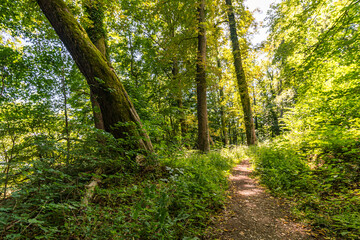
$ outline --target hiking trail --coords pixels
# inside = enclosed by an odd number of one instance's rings
[[[213,219],[213,225],[207,230],[206,239],[237,240],[300,240],[321,239],[308,228],[299,223],[293,221],[289,212],[289,207],[280,200],[273,197],[260,186],[256,180],[250,177],[251,171],[251,165],[249,160],[244,160],[234,168],[230,177],[230,193],[229,200],[221,214]]]

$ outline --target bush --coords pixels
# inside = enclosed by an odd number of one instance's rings
[[[360,239],[360,201],[359,182],[360,178],[359,163],[360,157],[356,137],[350,135],[327,135],[327,140],[323,140],[324,135],[309,132],[300,136],[289,135],[253,148],[250,151],[253,156],[256,172],[260,176],[261,182],[268,186],[273,193],[288,198],[292,203],[293,209],[298,217],[308,221],[325,235],[341,239]]]
[[[311,188],[308,179],[304,179],[305,175],[309,172],[309,168],[294,148],[287,148],[287,146],[280,143],[273,143],[271,144],[264,144],[259,147],[252,148],[255,167],[256,172],[261,175],[261,182],[268,186],[273,192],[286,192],[290,194],[296,193],[296,191],[309,191]]]
[[[101,154],[99,154],[96,138],[90,137],[73,147],[70,159],[61,154],[56,155],[57,150],[52,153],[59,157],[53,158],[41,159],[32,163],[24,177],[24,181],[13,187],[16,189],[9,198],[1,202],[0,213],[0,229],[6,230],[0,233],[0,237],[4,239],[197,239],[202,233],[211,214],[222,208],[227,187],[227,174],[233,165],[233,160],[219,152],[212,152],[206,155],[195,153],[183,153],[170,157],[159,157],[161,166],[155,171],[142,169],[129,159],[116,157],[116,143],[111,138],[107,140],[107,148],[101,147]],[[98,177],[102,179],[101,186],[97,188],[92,202],[87,207],[81,206],[81,200],[84,195],[85,184],[88,184],[98,166],[106,170]]]

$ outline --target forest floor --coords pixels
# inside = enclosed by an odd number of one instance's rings
[[[222,213],[214,218],[213,225],[207,230],[206,239],[241,240],[279,240],[322,239],[305,226],[300,223],[294,222],[289,211],[289,206],[280,199],[272,197],[255,179],[251,178],[251,165],[248,160],[243,160],[241,164],[236,166],[233,170],[230,180],[231,185],[229,199]]]

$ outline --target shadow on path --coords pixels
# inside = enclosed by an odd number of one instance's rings
[[[208,232],[206,239],[261,240],[301,240],[316,239],[311,236],[311,231],[300,224],[292,221],[289,218],[288,208],[278,200],[272,197],[253,179],[249,177],[251,170],[251,166],[248,160],[244,160],[241,164],[235,167],[230,177],[231,187],[231,192],[229,201],[221,215],[214,220],[214,224]]]

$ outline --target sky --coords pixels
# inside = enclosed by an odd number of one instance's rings
[[[257,22],[264,22],[267,12],[270,8],[271,3],[278,3],[281,1],[279,0],[245,0],[244,4],[248,7],[251,12],[252,12],[256,9],[260,9],[260,12],[258,11],[254,13],[254,16]],[[267,28],[263,26],[258,29],[258,33],[254,35],[254,37],[251,42],[254,45],[258,44],[265,40],[268,34],[267,33]]]

